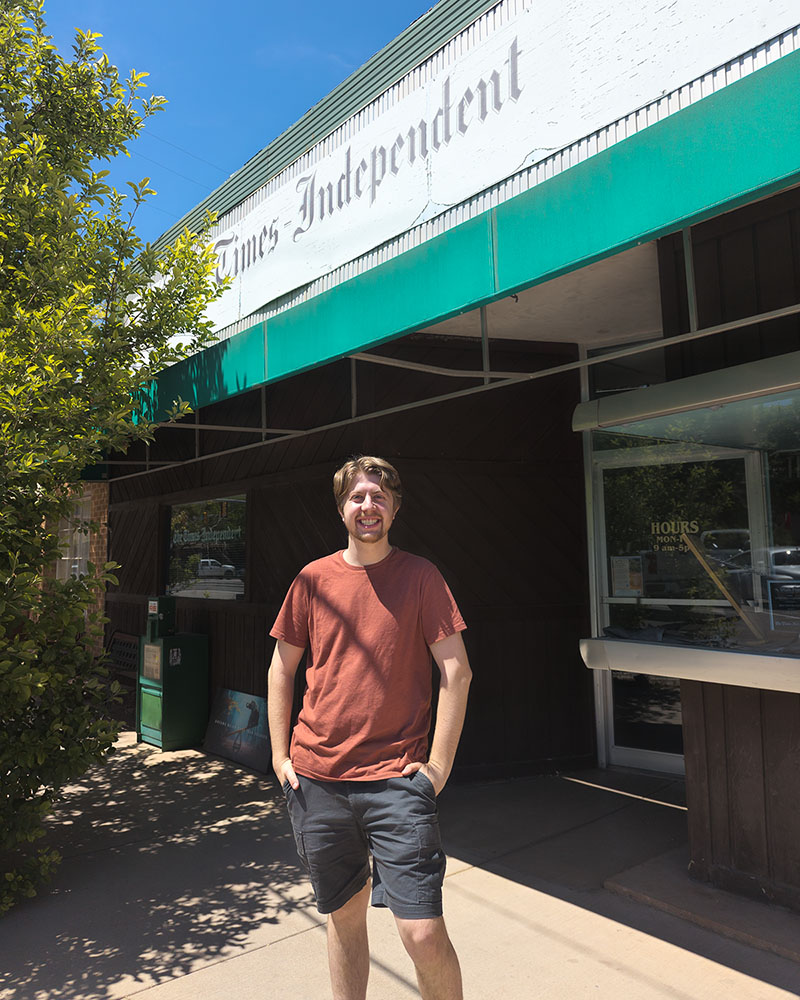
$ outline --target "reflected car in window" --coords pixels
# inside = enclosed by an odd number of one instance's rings
[[[211,558],[200,559],[198,570],[198,578],[219,578],[232,579],[236,574],[236,567],[231,564],[223,564],[219,560]]]
[[[767,549],[743,552],[720,563],[725,573],[726,582],[734,594],[743,602],[754,602],[754,562],[755,574],[761,579],[761,597],[764,604],[780,608],[800,608],[800,547],[776,546]]]
[[[699,539],[701,548],[709,559],[718,561],[728,560],[750,550],[750,533],[748,529],[733,529],[715,529],[702,532]]]

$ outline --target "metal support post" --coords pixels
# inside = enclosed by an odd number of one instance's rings
[[[691,231],[691,227],[687,227],[682,232],[685,275],[689,315],[690,333],[699,330],[696,290],[696,286]]]
[[[485,373],[483,380],[484,384],[489,384],[490,380],[488,373],[490,369],[489,344],[488,337],[488,325],[487,310],[485,306],[481,306],[480,311],[481,339],[482,351],[482,366]]]
[[[590,613],[590,625],[592,637],[600,634],[600,614],[597,573],[597,556],[595,543],[597,526],[594,499],[594,473],[592,459],[591,431],[582,431],[581,435],[582,441],[585,490]],[[592,671],[595,702],[596,735],[598,766],[606,767],[608,763],[609,732],[607,707],[609,703],[609,680],[605,672]],[[590,399],[589,375],[588,366],[580,368],[580,396],[582,403]],[[583,361],[588,360],[588,350],[582,343],[579,347],[579,358]]]

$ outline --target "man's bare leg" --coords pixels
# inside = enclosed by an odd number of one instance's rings
[[[422,1000],[463,1000],[461,972],[457,956],[447,933],[443,918],[413,920],[395,917],[402,941],[415,966],[418,984]]]
[[[333,1000],[365,1000],[369,973],[369,950],[366,917],[370,888],[369,883],[340,909],[328,915],[327,932],[328,954]]]

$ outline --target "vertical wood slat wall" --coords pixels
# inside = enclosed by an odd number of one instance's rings
[[[692,232],[699,328],[703,328],[800,303],[800,187],[695,226]],[[795,315],[665,349],[667,379],[671,380],[746,363],[800,349],[800,316]],[[658,240],[663,330],[664,338],[689,331],[689,323],[681,233]]]
[[[681,684],[692,875],[721,887],[800,908],[800,695],[686,681]],[[800,189],[795,189],[719,217],[694,228],[692,234],[700,327],[711,325],[800,302]],[[795,316],[667,349],[667,379],[676,379],[800,349],[800,317]],[[664,337],[689,331],[681,234],[658,241]]]
[[[108,595],[109,628],[136,634],[144,631],[145,597],[164,590],[168,503],[247,491],[249,530],[245,602],[178,600],[178,628],[209,634],[212,684],[263,695],[272,641],[266,636],[290,582],[304,563],[343,546],[345,537],[331,491],[331,473],[349,454],[378,452],[398,463],[406,497],[391,534],[394,544],[432,559],[442,569],[468,621],[467,643],[476,675],[457,767],[474,775],[551,770],[595,761],[592,679],[580,660],[577,641],[589,630],[581,442],[569,426],[578,395],[578,377],[569,374],[353,425],[265,448],[256,448],[111,484],[111,557],[121,564],[120,587]],[[267,413],[270,426],[309,427],[350,416],[350,363],[341,361],[268,388]],[[359,406],[390,406],[454,388],[452,379],[361,364],[357,373]],[[480,342],[449,343],[419,335],[383,348],[382,352],[447,367],[480,368]],[[500,369],[532,370],[576,358],[570,347],[496,342],[492,362]],[[259,424],[261,399],[258,390],[201,411],[202,422]],[[254,437],[234,432],[202,432],[201,445],[205,451],[251,444]],[[151,448],[151,459],[169,458],[171,447],[185,448],[174,430]]]
[[[686,752],[686,772],[692,875],[727,889],[800,909],[800,853],[797,848],[800,834],[800,796],[797,789],[800,772],[800,695],[686,681],[681,686]]]

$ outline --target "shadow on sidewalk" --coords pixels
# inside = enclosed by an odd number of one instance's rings
[[[282,792],[271,779],[231,763],[190,751],[166,753],[136,742],[132,734],[124,734],[121,744],[105,765],[93,769],[83,782],[70,787],[48,823],[47,842],[62,852],[63,860],[52,884],[42,889],[38,897],[20,904],[0,921],[3,958],[0,968],[0,997],[30,1000],[59,997],[69,1000],[104,1000],[184,975],[223,957],[232,956],[292,918],[304,928],[320,922],[315,910],[309,908],[310,896],[285,814]]]
[[[743,924],[765,925],[772,917],[779,925],[782,940],[795,940],[800,931],[800,916],[781,908],[710,889],[712,919],[695,923],[605,889],[625,880],[625,873],[655,859],[667,859],[660,866],[661,878],[666,869],[671,883],[670,893],[663,893],[664,885],[653,886],[653,896],[685,897],[687,915],[699,886],[689,879],[685,787],[682,779],[624,769],[598,770],[450,786],[442,798],[442,826],[453,868],[475,867],[639,931],[775,987],[800,995],[800,964],[753,947],[744,947],[712,930],[714,904],[726,920],[733,909],[741,911]],[[452,891],[464,896],[463,904],[487,909],[485,920],[509,920],[527,928],[543,941],[560,941],[559,928],[539,925],[533,912],[511,912],[502,905],[471,896],[455,879]],[[586,950],[586,958],[600,962],[614,959],[612,954]],[[694,997],[691,983],[685,993],[668,990],[670,997]]]
[[[49,823],[48,839],[65,857],[54,881],[38,897],[15,908],[0,921],[0,1000],[116,1000],[216,965],[215,988],[204,996],[274,995],[285,955],[319,956],[315,974],[324,975],[324,943],[310,940],[306,948],[266,951],[241,967],[218,964],[305,933],[324,933],[296,852],[281,792],[272,778],[195,751],[163,753],[125,736],[113,758],[70,789]],[[449,861],[446,904],[455,924],[474,928],[479,948],[488,948],[500,983],[513,956],[499,934],[517,929],[532,958],[548,948],[569,950],[591,974],[616,962],[609,934],[613,926],[630,928],[718,964],[720,985],[729,969],[793,994],[799,992],[800,965],[739,945],[679,918],[605,890],[608,880],[650,859],[685,850],[686,826],[682,781],[652,775],[598,771],[448,786],[439,805]],[[631,983],[640,982],[648,997],[668,994],[680,1000],[694,999],[693,984],[659,983],[659,971],[639,962],[625,966]],[[580,914],[577,934],[547,920],[554,911],[546,899],[564,901],[570,914]],[[392,972],[399,996],[414,995],[413,986]],[[194,996],[192,979],[167,995]],[[246,971],[259,978],[245,983],[236,978]],[[300,982],[312,969],[291,969]]]

